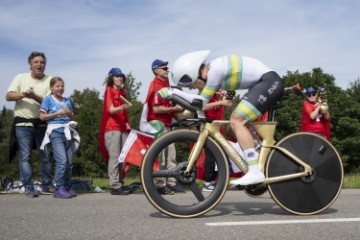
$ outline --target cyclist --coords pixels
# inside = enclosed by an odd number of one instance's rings
[[[203,106],[208,103],[219,87],[227,91],[233,91],[241,89],[248,89],[248,91],[244,96],[231,115],[229,123],[231,128],[234,133],[239,144],[245,155],[245,159],[248,165],[248,173],[241,178],[230,181],[230,185],[250,185],[262,183],[265,178],[264,174],[260,171],[258,163],[258,153],[255,148],[252,135],[246,126],[247,123],[255,120],[264,113],[280,99],[284,89],[282,80],[278,74],[258,60],[253,58],[234,55],[226,56],[217,58],[207,63],[205,62],[210,54],[210,50],[190,52],[181,56],[174,62],[172,70],[172,80],[178,87],[187,87],[190,89],[198,89],[201,95],[189,94],[194,98],[200,98],[203,102]],[[174,90],[167,88],[159,91],[160,95],[165,98],[172,94]]]

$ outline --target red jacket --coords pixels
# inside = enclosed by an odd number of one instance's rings
[[[172,121],[173,115],[173,113],[169,112],[161,114],[158,114],[154,113],[153,108],[154,106],[159,105],[167,107],[171,107],[173,106],[171,102],[168,102],[162,99],[157,93],[159,90],[165,87],[170,87],[170,85],[168,81],[162,81],[162,80],[158,78],[154,78],[154,79],[151,83],[148,92],[147,97],[145,102],[148,104],[148,112],[147,121],[149,122],[153,120],[158,120],[164,123],[166,125],[165,126],[169,127]]]
[[[114,87],[107,86],[105,92],[103,107],[101,124],[100,128],[99,139],[99,144],[100,150],[107,162],[109,158],[109,155],[105,146],[105,141],[104,136],[105,132],[113,130],[117,131],[126,132],[129,130],[125,127],[127,122],[129,125],[129,119],[126,110],[122,110],[114,114],[110,114],[110,108],[112,104],[115,107],[125,104],[120,98],[120,96],[126,97],[125,91],[122,89],[118,90],[113,88]]]
[[[210,109],[205,112],[206,117],[215,120],[223,120],[224,118],[224,106],[217,106]],[[219,101],[218,96],[217,94],[214,94],[211,99],[210,99],[208,103],[210,103],[214,102]]]
[[[330,117],[329,119],[325,119],[325,117],[320,113],[313,119],[310,118],[310,114],[316,109],[318,103],[305,100],[303,105],[302,114],[301,125],[301,129],[299,130],[306,132],[311,132],[320,134],[324,136],[329,140],[330,140]]]

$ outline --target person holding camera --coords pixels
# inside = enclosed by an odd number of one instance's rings
[[[323,99],[318,97],[318,94],[315,88],[310,87],[305,90],[306,99],[303,104],[302,113],[301,123],[301,127],[300,131],[317,133],[323,136],[328,140],[330,140],[330,115],[328,107],[326,103]]]

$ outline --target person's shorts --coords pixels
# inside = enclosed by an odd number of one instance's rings
[[[276,72],[271,71],[263,74],[259,81],[252,87],[249,90],[244,96],[234,111],[239,114],[243,117],[249,122],[256,120],[260,116],[271,108],[282,96],[284,90],[283,81],[280,77]]]

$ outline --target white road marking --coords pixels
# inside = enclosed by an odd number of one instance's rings
[[[214,226],[212,227],[221,226],[236,226],[257,225],[271,225],[292,224],[297,224],[318,223],[332,223],[353,222],[360,222],[360,218],[338,218],[336,219],[319,219],[299,220],[284,220],[264,221],[256,221],[236,222],[221,222],[205,223],[206,226]]]

